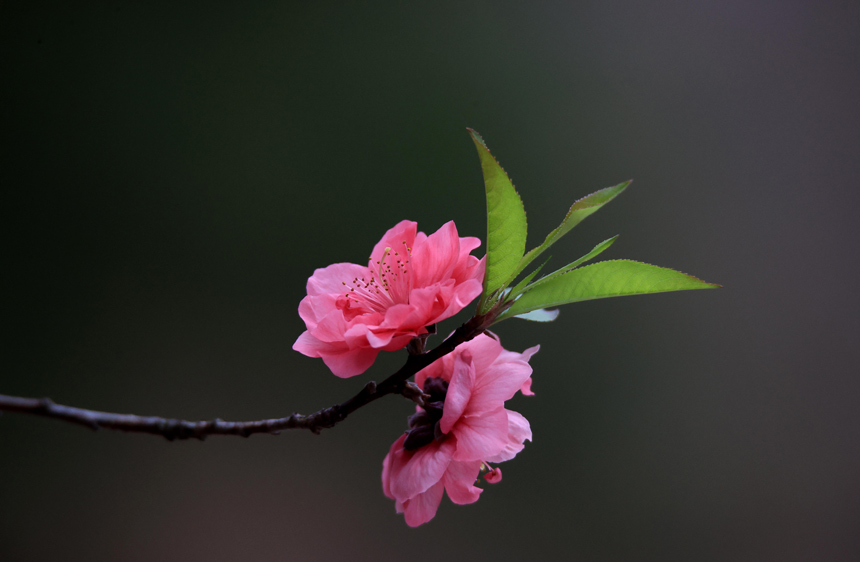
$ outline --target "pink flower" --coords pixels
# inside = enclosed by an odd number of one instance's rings
[[[448,222],[430,237],[417,230],[417,223],[403,220],[387,232],[371,253],[368,266],[346,263],[338,263],[315,271],[307,284],[307,295],[299,304],[299,313],[308,328],[294,343],[293,349],[310,357],[321,357],[334,374],[344,378],[361,374],[372,364],[380,350],[393,351],[403,348],[415,336],[427,333],[426,327],[456,314],[481,293],[485,263],[469,253],[480,245],[479,239],[472,237],[460,238],[453,222]]]
[[[482,490],[474,485],[482,470],[490,470],[483,477],[488,483],[501,481],[501,472],[498,468],[490,469],[489,464],[510,460],[524,448],[524,441],[532,438],[529,423],[522,415],[504,408],[504,403],[522,389],[533,371],[527,362],[540,346],[531,347],[521,354],[504,350],[498,341],[486,335],[480,335],[418,373],[415,381],[430,398],[409,420],[410,430],[395,442],[383,462],[382,482],[385,495],[396,501],[396,512],[404,513],[407,524],[414,527],[423,524],[435,516],[444,491],[453,502],[461,505],[476,502]]]

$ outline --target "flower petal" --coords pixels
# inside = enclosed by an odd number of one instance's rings
[[[535,392],[531,391],[532,379],[530,376],[523,384],[520,390],[523,395],[528,396],[533,396]],[[539,351],[540,347],[541,346],[537,345],[523,351],[522,356],[522,360],[529,361],[532,356]]]
[[[508,419],[505,408],[500,407],[496,411],[484,413],[479,416],[462,416],[453,431],[456,438],[456,450],[452,460],[460,461],[483,460],[495,456],[501,452],[508,443]]]
[[[535,345],[535,346],[528,348],[522,352],[522,360],[529,361],[532,356],[537,353],[540,349],[540,345]]]
[[[443,477],[443,482],[448,496],[453,503],[461,505],[470,504],[478,500],[483,490],[474,485],[480,471],[481,461],[476,461],[462,462],[454,461],[449,465],[448,469]]]
[[[390,490],[394,497],[402,501],[408,500],[425,491],[436,483],[440,481],[451,460],[454,447],[452,440],[447,440],[443,442],[433,442],[413,452],[402,449],[393,452],[392,458],[389,466],[390,474]]]
[[[321,357],[323,353],[340,352],[345,349],[345,345],[337,346],[327,342],[323,342],[312,335],[309,331],[304,331],[297,339],[291,348],[309,357],[316,358]]]
[[[406,523],[411,527],[416,527],[429,521],[434,517],[440,504],[444,489],[444,484],[440,481],[435,484],[428,489],[409,500],[404,501],[402,505]]]
[[[499,342],[486,334],[480,334],[468,343],[468,349],[472,356],[474,365],[477,372],[484,371],[488,369],[504,350]],[[455,353],[464,349],[464,347],[460,347]]]
[[[510,410],[505,410],[508,421],[508,434],[504,448],[496,455],[483,459],[489,462],[503,462],[511,459],[524,448],[524,440],[532,441],[532,434],[529,423],[521,414]]]
[[[377,262],[381,262],[387,248],[389,253],[398,252],[402,253],[406,252],[406,248],[412,248],[416,241],[417,223],[409,220],[403,220],[387,231],[373,249],[370,256],[369,267],[371,271],[377,271],[378,267]]]
[[[425,331],[424,329],[426,317],[416,304],[411,303],[409,304],[397,304],[392,306],[386,310],[384,319],[374,331],[377,332],[389,331],[393,334],[407,332],[415,334]]]
[[[469,404],[472,394],[472,388],[475,382],[475,371],[468,351],[464,351],[456,357],[452,375],[445,399],[442,417],[440,421],[440,428],[443,433],[449,433]]]
[[[391,499],[395,499],[390,490],[390,482],[391,474],[390,469],[391,459],[396,452],[403,449],[403,444],[406,438],[406,434],[402,434],[392,445],[388,453],[383,461],[382,481],[383,491],[386,497]]]
[[[404,320],[404,325],[414,328],[430,325],[447,318],[444,314],[450,307],[451,295],[455,289],[453,280],[448,280],[443,284],[436,284],[427,288],[415,288],[410,293],[410,304],[413,308],[413,316],[407,320]]]
[[[449,318],[464,308],[482,293],[482,280],[474,279],[469,279],[453,288],[452,292],[447,299],[448,305],[446,309],[433,321],[436,322]]]
[[[413,282],[415,287],[427,287],[450,277],[458,261],[460,253],[460,241],[455,224],[449,221],[432,234],[420,245],[416,244],[412,250],[411,264],[414,277]]]
[[[532,396],[535,394],[531,389],[532,382],[533,382],[530,376],[523,384],[520,389],[521,393],[526,396]]]
[[[320,355],[327,367],[337,376],[341,378],[347,378],[364,373],[374,362],[379,350],[371,348],[357,348],[340,353]]]
[[[308,296],[303,298],[299,305],[298,313],[308,328],[312,330],[321,319],[336,309],[336,296],[332,294],[330,295]]]
[[[476,376],[472,399],[465,414],[477,415],[483,412],[494,410],[504,405],[504,401],[510,400],[529,378],[532,373],[531,367],[525,362],[511,362],[501,363],[497,361],[489,368],[483,371],[479,371]]]
[[[348,328],[347,324],[343,317],[343,314],[338,310],[331,310],[325,317],[321,318],[315,327],[309,329],[313,335],[321,341],[339,343],[345,343],[344,335]]]
[[[356,278],[367,277],[369,273],[367,268],[363,266],[351,263],[335,263],[324,268],[316,269],[313,275],[308,279],[307,286],[307,295],[314,296],[343,293],[345,289],[344,283],[351,284],[352,280]]]

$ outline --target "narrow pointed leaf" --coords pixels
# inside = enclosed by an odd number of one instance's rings
[[[517,315],[514,317],[531,321],[542,322],[549,322],[553,321],[559,316],[559,309],[546,310],[548,309],[538,309],[529,312]]]
[[[551,257],[548,257],[544,262],[532,272],[520,281],[517,285],[512,288],[510,292],[511,298],[514,298],[522,292],[549,261]]]
[[[492,155],[481,137],[476,131],[468,129],[479,153],[485,185],[487,204],[487,261],[483,295],[481,302],[482,308],[488,308],[487,297],[494,292],[504,287],[506,282],[520,262],[525,251],[527,228],[525,211],[521,200],[508,176]]]
[[[584,197],[573,204],[561,224],[548,234],[544,242],[539,246],[531,250],[524,256],[514,274],[524,269],[532,261],[583,220],[595,212],[622,192],[628,187],[632,180],[628,180],[615,186],[604,188]]]
[[[589,252],[585,255],[571,263],[540,279],[529,287],[527,291],[549,281],[574,269],[583,263],[589,261],[610,247],[618,237],[617,235],[602,242],[597,245]]]
[[[527,291],[501,316],[498,320],[540,309],[576,302],[610,297],[694,289],[717,288],[721,286],[708,283],[678,271],[629,260],[614,260],[601,262],[570,271]]]

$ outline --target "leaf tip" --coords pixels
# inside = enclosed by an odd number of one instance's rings
[[[466,128],[473,140],[476,144],[480,144],[483,148],[489,150],[485,142],[480,134],[475,130],[469,127]]]

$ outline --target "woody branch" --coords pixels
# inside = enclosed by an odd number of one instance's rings
[[[0,395],[0,411],[28,414],[60,420],[84,426],[96,430],[101,428],[129,432],[161,435],[169,440],[194,438],[202,440],[211,435],[236,435],[246,437],[259,433],[276,434],[289,429],[307,429],[318,435],[322,429],[331,428],[345,419],[352,412],[388,394],[401,394],[420,404],[423,396],[417,386],[407,382],[409,378],[464,343],[484,332],[503,310],[495,309],[484,315],[477,315],[464,324],[437,347],[427,352],[423,352],[424,338],[416,338],[416,345],[410,347],[410,354],[404,366],[379,384],[372,381],[368,383],[355,395],[346,401],[308,415],[294,413],[287,417],[250,421],[234,422],[217,419],[202,421],[191,421],[150,416],[104,412],[57,404],[49,398],[30,398]]]

